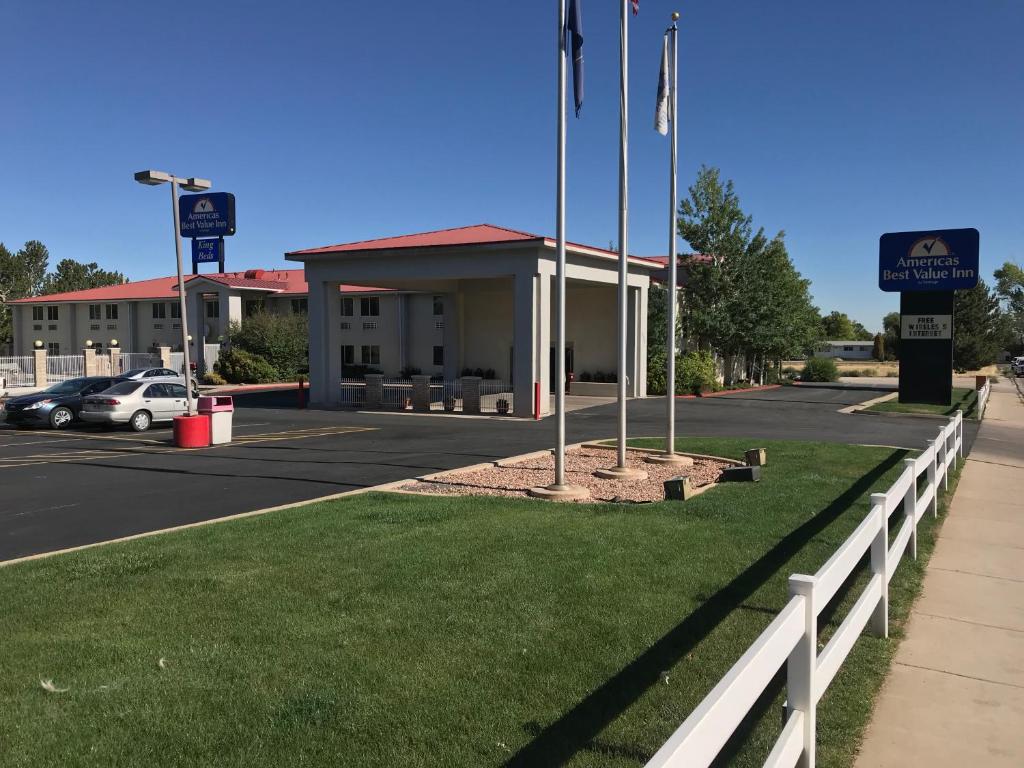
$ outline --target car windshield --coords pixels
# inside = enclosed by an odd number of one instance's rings
[[[121,374],[122,377],[127,378],[132,378],[139,375],[143,374],[148,369],[144,368],[138,369],[132,369]]]
[[[127,395],[136,391],[145,384],[144,382],[134,381],[124,381],[116,384],[105,392],[105,394]]]
[[[82,378],[67,380],[56,384],[43,391],[47,394],[62,395],[78,393],[90,383],[87,379]]]

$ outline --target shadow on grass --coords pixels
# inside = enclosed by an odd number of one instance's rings
[[[892,455],[860,479],[819,513],[782,538],[776,545],[725,586],[712,595],[697,609],[592,693],[550,725],[540,728],[534,723],[525,724],[526,730],[535,732],[536,736],[504,764],[509,768],[542,768],[562,765],[583,749],[602,751],[604,746],[596,739],[602,730],[627,710],[650,688],[659,682],[661,671],[672,668],[733,611],[740,607],[773,575],[798,553],[803,546],[845,512],[876,484],[889,470],[900,464],[907,454],[903,451],[894,451]],[[774,695],[769,690],[754,709],[763,713]]]

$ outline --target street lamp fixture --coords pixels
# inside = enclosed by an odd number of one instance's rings
[[[180,229],[180,217],[178,205],[178,186],[190,192],[200,192],[210,189],[213,183],[209,180],[196,177],[178,177],[166,172],[149,169],[135,173],[134,177],[137,182],[149,186],[154,186],[165,183],[170,183],[172,196],[172,208],[177,267],[178,289],[181,321],[184,374],[186,381],[186,399],[188,416],[195,413],[191,387],[188,379],[191,369],[189,346],[191,339],[187,331],[188,325],[182,259],[182,247]]]

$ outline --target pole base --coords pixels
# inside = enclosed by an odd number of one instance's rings
[[[565,485],[557,485],[553,484],[545,487],[537,487],[529,489],[528,495],[535,498],[553,501],[577,501],[589,499],[591,496],[589,489],[581,486]]]
[[[607,469],[596,470],[593,475],[601,479],[618,480],[635,480],[639,481],[648,479],[648,473],[636,468],[615,466]]]
[[[655,454],[644,457],[645,462],[658,465],[670,465],[676,467],[688,467],[693,466],[694,460],[690,457],[677,454]]]

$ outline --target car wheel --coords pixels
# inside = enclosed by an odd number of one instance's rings
[[[151,413],[141,410],[133,414],[130,420],[130,424],[132,429],[137,432],[142,432],[146,431],[150,428],[152,421]]]
[[[74,421],[74,416],[71,410],[66,407],[58,407],[52,411],[49,418],[51,427],[58,430],[67,428]]]

